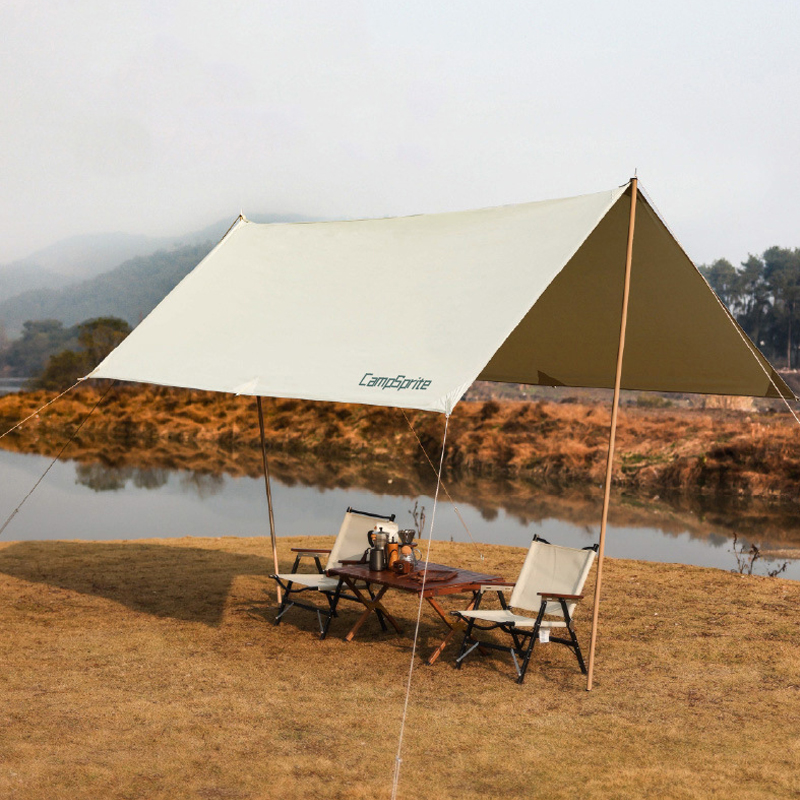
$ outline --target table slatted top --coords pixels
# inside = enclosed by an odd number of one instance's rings
[[[426,569],[430,571],[424,587],[424,596],[429,597],[477,590],[480,585],[491,584],[505,584],[506,582],[501,576],[485,574],[461,568],[430,562],[420,561],[416,572]],[[368,564],[343,565],[329,571],[329,575],[364,581],[371,584],[382,585],[419,594],[423,588],[422,582],[417,578],[410,577],[415,573],[399,575],[390,570],[371,571]],[[438,580],[437,577],[445,573],[456,573],[446,580]]]

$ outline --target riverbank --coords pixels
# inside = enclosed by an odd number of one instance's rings
[[[371,620],[350,645],[341,638],[356,618],[354,606],[346,606],[323,643],[316,637],[314,616],[293,611],[275,628],[269,541],[258,539],[194,539],[109,542],[0,543],[0,657],[3,661],[0,796],[29,800],[45,797],[96,798],[268,798],[310,796],[356,800],[389,796],[409,662],[416,601],[391,592],[384,600],[406,629],[406,636],[383,635]],[[594,691],[588,694],[573,655],[558,645],[537,646],[524,686],[515,684],[510,660],[499,655],[472,658],[459,673],[453,669],[451,648],[433,668],[417,661],[405,731],[399,797],[476,798],[644,798],[794,798],[800,758],[797,739],[800,645],[795,609],[800,601],[800,583],[683,566],[607,560]],[[507,547],[486,547],[483,563],[471,546],[434,542],[433,560],[515,577],[525,551]],[[426,609],[423,613],[418,659],[425,656],[442,636],[441,622]],[[587,647],[594,571],[576,621],[578,636]],[[330,538],[279,540],[282,569],[290,567],[290,546],[329,544]]]
[[[622,489],[649,495],[685,492],[727,496],[779,498],[793,503],[800,499],[800,428],[788,413],[628,406],[620,414],[613,483]],[[445,475],[497,476],[537,484],[598,486],[604,479],[610,413],[607,404],[584,402],[490,402],[460,403],[451,417],[445,456]],[[153,387],[115,387],[75,437],[74,448],[112,464],[132,450],[147,450],[155,464],[256,474],[260,469],[259,433],[254,400],[227,395]],[[444,419],[440,415],[383,408],[267,398],[264,402],[266,437],[271,454],[306,455],[343,464],[349,462],[380,471],[388,465],[410,465],[429,470],[425,452],[434,464],[439,461]],[[101,397],[99,388],[89,386],[75,390],[1,441],[3,447],[29,452],[56,453]],[[0,428],[7,429],[53,397],[45,392],[13,394],[0,398]]]

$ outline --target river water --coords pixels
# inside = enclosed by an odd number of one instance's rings
[[[22,391],[29,380],[29,378],[11,377],[13,378],[4,378],[0,377],[0,396],[15,393]]]
[[[198,536],[205,537],[269,535],[263,479],[158,468],[111,468],[102,464],[57,461],[2,534],[3,541],[72,539],[99,540]],[[737,512],[677,509],[661,503],[615,497],[609,520],[606,551],[610,557],[689,564],[733,570],[738,568],[732,536],[737,529]],[[527,546],[535,533],[559,545],[585,546],[599,540],[600,498],[576,504],[559,495],[540,495],[526,503],[510,496],[504,499],[501,488],[492,494],[493,505],[457,500],[463,524],[448,501],[441,502],[436,515],[433,539]],[[397,515],[400,527],[412,527],[411,509],[417,501],[431,518],[433,499],[430,494],[406,495],[387,484],[385,489],[359,486],[324,488],[285,477],[272,481],[277,534],[291,536],[335,534],[346,507]],[[49,457],[0,451],[0,525],[8,518],[52,462]],[[775,544],[759,539],[761,547],[800,548],[800,530],[790,530]],[[753,574],[765,574],[785,561],[760,559],[754,563]],[[800,580],[800,560],[790,560],[782,576]]]

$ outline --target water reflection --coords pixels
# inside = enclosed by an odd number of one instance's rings
[[[112,466],[97,462],[88,464],[77,463],[75,467],[76,483],[89,488],[96,492],[123,491],[130,481],[135,488],[153,490],[166,486],[173,471],[162,468],[145,468]],[[179,482],[182,489],[202,499],[211,497],[224,490],[225,480],[222,474],[196,471],[179,473]]]
[[[181,474],[180,479],[180,484],[184,491],[196,494],[201,499],[206,499],[220,493],[224,488],[224,478],[222,474],[206,473],[195,471],[189,473]]]
[[[0,378],[0,396],[21,392],[30,379],[28,378],[13,377],[11,378]]]
[[[115,467],[99,463],[84,464],[78,463],[75,468],[76,478],[76,483],[87,487],[97,492],[112,491],[122,491],[130,480],[136,488],[151,489],[157,489],[166,484],[169,477],[169,470],[154,468]]]
[[[256,459],[227,457],[230,468],[209,469],[213,459],[203,458],[203,468],[179,469],[166,465],[167,453],[153,453],[154,464],[147,465],[142,453],[104,452],[101,461],[82,452],[80,461],[58,462],[6,532],[5,539],[100,539],[184,536],[261,535],[267,533],[263,479]],[[697,496],[647,497],[615,494],[610,512],[608,553],[612,556],[736,568],[731,539],[735,532],[746,545],[756,541],[763,551],[800,549],[800,530],[794,505]],[[436,522],[435,538],[526,546],[534,532],[567,545],[584,546],[598,539],[602,497],[600,487],[544,487],[509,479],[465,475],[447,478],[447,489],[466,524],[465,530],[446,496]],[[417,498],[430,512],[436,483],[431,471],[356,460],[341,463],[295,458],[280,453],[271,462],[277,524],[279,535],[334,534],[347,505],[396,514],[403,525],[412,523],[408,512]],[[50,463],[47,457],[0,451],[1,521],[6,518]],[[800,578],[800,562],[794,562],[786,576]]]
[[[101,445],[71,443],[68,454],[77,464],[77,481],[98,492],[123,491],[131,482],[135,488],[180,488],[202,499],[229,492],[226,482],[246,477],[263,481],[260,450],[246,446],[221,448],[212,442],[157,441],[152,447],[131,447],[107,440]],[[722,537],[724,542],[735,532],[747,538],[795,548],[800,544],[800,526],[796,503],[684,492],[662,497],[615,494],[610,522],[624,527],[655,528],[673,537],[686,533],[696,538]],[[600,486],[536,485],[521,479],[472,473],[444,475],[450,500],[476,509],[482,522],[494,527],[510,516],[522,526],[531,525],[558,518],[575,526],[597,526],[603,494]],[[306,487],[321,492],[357,490],[388,497],[433,497],[436,481],[432,470],[425,462],[400,463],[361,457],[339,460],[297,456],[284,452],[272,453],[269,466],[276,482],[291,489]],[[2,439],[2,447],[54,457],[64,442],[33,435]]]

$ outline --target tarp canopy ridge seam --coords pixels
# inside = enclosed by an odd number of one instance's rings
[[[621,198],[631,185],[631,180],[616,189],[606,193],[600,193],[609,195],[609,200],[602,209],[596,215],[578,240],[571,244],[571,248],[562,260],[555,273],[551,275],[539,297],[572,259],[586,242],[589,237],[607,215],[611,209]],[[479,376],[486,366],[487,362],[471,372],[471,378],[460,386],[447,399],[445,413],[450,414],[461,397],[467,389]],[[532,305],[507,329],[498,351],[508,339],[531,310]],[[513,206],[504,206],[500,208],[513,208]]]

